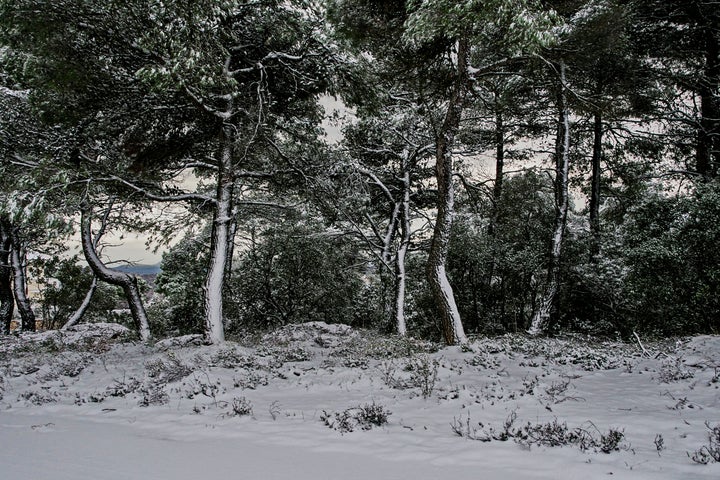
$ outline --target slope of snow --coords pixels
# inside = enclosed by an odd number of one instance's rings
[[[578,337],[539,340],[516,336],[476,340],[466,347],[441,348],[429,343],[380,336],[341,325],[314,323],[284,328],[259,338],[216,346],[200,346],[196,337],[167,340],[150,347],[126,341],[118,328],[82,329],[67,334],[47,333],[0,339],[0,479],[186,479],[211,478],[287,479],[528,479],[622,478],[685,479],[720,478],[720,463],[698,464],[689,457],[708,442],[709,427],[720,423],[720,336],[703,336],[676,342],[645,344],[646,355],[637,346]],[[598,441],[616,431],[624,436],[604,454],[599,447],[568,442],[563,446],[549,446],[559,432],[583,432]],[[385,425],[357,421],[358,411],[389,413]]]

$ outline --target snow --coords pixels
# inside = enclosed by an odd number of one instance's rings
[[[82,326],[68,333],[51,332],[0,339],[0,478],[74,480],[238,478],[289,479],[529,479],[621,478],[626,479],[720,479],[720,463],[697,464],[687,456],[709,442],[707,426],[720,424],[720,336],[705,336],[657,343],[642,339],[648,356],[636,345],[578,337],[550,339],[515,336],[476,339],[465,346],[440,348],[432,343],[389,337],[338,325],[315,322],[219,345],[199,345],[199,337],[189,336],[148,345],[132,342],[123,328]],[[619,450],[607,454],[571,445],[552,447],[510,439],[484,442],[457,435],[451,425],[468,426],[479,438],[516,416],[512,428],[555,422],[596,434],[614,429],[625,433]],[[345,431],[329,428],[322,418],[373,404],[390,413],[387,424]],[[233,404],[253,407],[250,415],[233,414]],[[664,448],[655,447],[660,435]]]

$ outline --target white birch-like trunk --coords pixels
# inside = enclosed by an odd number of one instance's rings
[[[400,210],[401,214],[400,224],[401,234],[400,244],[396,256],[396,288],[395,311],[396,329],[399,336],[407,336],[407,326],[405,316],[406,284],[406,257],[410,242],[410,173],[407,164],[407,160],[405,157],[403,168],[404,168],[403,179],[403,197]]]
[[[437,271],[436,276],[442,280],[441,288],[444,298],[444,300],[447,304],[452,317],[452,322],[451,326],[455,339],[455,344],[462,344],[467,343],[467,339],[455,299],[453,290],[449,282],[444,265],[436,266]]]
[[[223,310],[223,290],[228,261],[228,254],[230,250],[230,237],[233,209],[232,201],[233,193],[233,183],[229,175],[232,168],[233,154],[233,137],[228,131],[223,133],[220,157],[220,170],[218,174],[218,182],[216,198],[217,202],[213,220],[210,259],[209,267],[204,287],[205,334],[208,341],[213,344],[221,343],[225,340]]]
[[[21,319],[21,331],[36,331],[35,316],[30,301],[27,295],[26,256],[16,230],[11,233],[12,239],[12,244],[10,254],[10,261],[13,273],[13,291],[15,300]]]
[[[401,212],[401,203],[395,202],[392,215],[383,239],[383,248],[381,254],[382,261],[387,265],[389,264],[392,256],[392,249],[399,219]]]
[[[533,315],[528,333],[532,335],[537,335],[545,332],[548,328],[559,288],[560,264],[569,203],[568,190],[569,160],[569,149],[570,145],[569,134],[569,111],[566,93],[566,64],[560,61],[559,70],[560,91],[558,97],[559,123],[556,151],[556,166],[555,195],[556,211],[548,270],[548,275],[543,294]]]

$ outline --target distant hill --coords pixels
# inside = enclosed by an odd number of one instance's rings
[[[124,265],[112,268],[115,270],[145,277],[146,276],[151,276],[153,277],[160,273],[160,264],[148,265],[140,264],[135,265]]]

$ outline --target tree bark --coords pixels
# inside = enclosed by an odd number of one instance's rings
[[[549,261],[547,278],[543,294],[533,314],[528,334],[537,335],[546,332],[557,316],[556,302],[560,283],[560,264],[569,203],[568,188],[569,160],[569,110],[567,102],[566,85],[566,64],[562,61],[558,64],[559,81],[557,106],[559,113],[555,158],[555,167],[556,173],[554,185],[555,193],[555,216]]]
[[[445,117],[436,138],[436,178],[438,190],[437,205],[437,215],[428,260],[428,279],[440,317],[444,340],[449,345],[467,342],[460,316],[455,300],[453,290],[446,275],[446,264],[454,211],[453,164],[452,150],[460,123],[467,90],[469,45],[467,37],[463,37],[458,42],[456,79]]]
[[[496,112],[495,129],[496,173],[495,182],[493,188],[493,209],[492,214],[488,228],[488,234],[494,237],[495,229],[500,211],[500,205],[504,184],[505,142],[505,133],[504,120],[502,112],[499,108]]]
[[[224,341],[223,306],[222,296],[230,246],[230,233],[233,220],[233,204],[234,180],[231,175],[234,150],[234,138],[230,127],[225,127],[222,136],[216,196],[217,206],[213,216],[210,263],[204,287],[205,336],[210,343],[217,344]]]
[[[98,279],[107,283],[121,287],[126,297],[133,320],[142,340],[147,342],[151,337],[148,320],[135,276],[113,270],[107,267],[100,258],[94,245],[91,226],[91,214],[90,207],[86,205],[81,205],[81,237],[83,253],[87,262],[94,274]]]
[[[400,211],[400,244],[396,256],[395,266],[396,282],[395,315],[397,333],[401,336],[407,336],[407,327],[405,315],[406,287],[406,257],[410,242],[411,231],[410,218],[410,190],[411,186],[410,177],[410,169],[407,154],[403,159],[403,175],[402,182],[403,194]]]
[[[13,289],[15,300],[21,319],[21,331],[28,331],[32,332],[36,331],[36,322],[35,315],[32,309],[30,301],[27,294],[26,255],[18,228],[11,228],[11,240],[10,261],[13,273]]]
[[[65,324],[59,330],[64,331],[78,323],[83,317],[85,313],[91,304],[92,298],[97,288],[98,282],[98,277],[94,275],[92,280],[91,285],[86,294],[81,304],[69,318]]]
[[[12,267],[10,261],[11,239],[11,227],[9,222],[4,218],[0,218],[0,334],[6,335],[10,333],[10,327],[14,311],[14,301],[12,281]]]
[[[717,97],[720,93],[720,46],[718,41],[716,21],[705,27],[705,68],[699,85],[700,107],[701,118],[697,136],[696,163],[697,172],[707,178],[713,178],[717,176],[720,165],[720,102]]]
[[[600,112],[594,113],[594,135],[592,161],[591,188],[591,192],[589,206],[589,218],[591,238],[590,251],[592,259],[595,259],[600,252],[600,239],[601,229],[599,212],[601,197],[601,171],[602,149],[603,133],[602,116]]]

